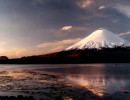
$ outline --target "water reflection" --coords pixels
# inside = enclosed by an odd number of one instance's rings
[[[88,89],[94,93],[95,94],[99,96],[107,95],[108,94],[112,95],[117,93],[119,92],[128,91],[129,93],[130,89],[130,64],[74,64],[67,64],[69,65],[63,64],[65,65],[16,65],[0,66],[1,69],[0,70],[7,70],[12,69],[10,70],[19,69],[31,69],[41,71],[57,73],[63,74],[69,81],[74,83],[75,84],[82,86]],[[124,98],[123,100],[125,100]]]
[[[107,94],[111,94],[111,95],[117,92],[128,91],[130,91],[130,68],[130,64],[74,64],[67,64],[69,65],[63,64],[65,65],[47,65],[50,67],[43,67],[39,69],[35,69],[37,70],[57,73],[61,73],[66,76],[68,80],[79,85],[84,87],[88,89],[98,96],[102,96]]]
[[[115,65],[111,65],[111,66],[109,65],[101,64],[97,66],[95,65],[92,67],[90,67],[85,70],[85,68],[81,68],[80,70],[77,70],[83,72],[82,74],[73,74],[73,75],[71,74],[67,75],[67,79],[74,83],[84,87],[88,89],[94,93],[95,94],[99,96],[101,96],[111,94],[111,95],[117,92],[128,91],[130,91],[130,78],[129,67],[123,66],[125,67],[118,65],[120,66]]]
[[[110,77],[104,77],[106,76],[100,77],[96,77],[96,76],[94,77],[90,76],[92,77],[86,76],[68,76],[67,78],[72,82],[79,85],[84,87],[88,89],[94,93],[95,94],[99,96],[103,96],[105,94],[114,94],[116,92],[124,90],[128,90],[129,92],[130,88],[128,88],[130,83],[130,80],[120,78],[122,79],[119,79],[118,77],[118,79]]]

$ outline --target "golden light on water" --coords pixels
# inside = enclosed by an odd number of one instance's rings
[[[96,95],[101,97],[101,96],[104,96],[104,91],[100,88],[97,87],[97,86],[100,86],[101,84],[95,83],[96,85],[92,85],[91,82],[88,79],[84,79],[84,77],[80,77],[80,78],[78,77],[78,78],[72,78],[72,77],[68,77],[68,78],[70,81],[74,82],[75,84],[77,84],[86,88],[86,89],[90,90],[92,92]],[[102,80],[102,85],[105,85],[105,79]],[[100,79],[97,79],[96,81],[100,81]],[[93,82],[94,83],[94,81]],[[96,86],[96,85],[98,85]]]
[[[127,85],[130,85],[122,78],[118,79],[114,77],[106,77],[106,76],[102,74],[100,75],[95,75],[97,76],[93,75],[95,76],[91,75],[75,75],[66,77],[72,82],[72,83],[85,88],[93,93],[98,96],[101,97],[105,96],[107,94],[112,94],[118,91],[120,91],[121,92],[123,88]],[[113,89],[114,87],[114,91]]]

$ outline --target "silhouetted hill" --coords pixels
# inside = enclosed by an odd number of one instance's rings
[[[63,51],[59,52],[58,52],[42,55],[34,56],[24,57],[17,59],[12,59],[4,61],[0,61],[0,63],[18,64],[58,64],[81,63],[130,63],[130,47],[117,47],[113,48],[109,48],[95,49],[76,50]]]
[[[0,56],[0,60],[8,60],[8,57],[4,56]]]

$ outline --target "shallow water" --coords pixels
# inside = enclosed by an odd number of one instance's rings
[[[59,73],[65,76],[67,79],[69,81],[80,86],[82,86],[88,89],[94,93],[95,94],[99,96],[108,95],[114,95],[120,94],[124,92],[130,92],[130,65],[129,63],[125,64],[121,64],[117,63],[119,64],[64,64],[56,65],[58,64],[50,65],[0,65],[0,71],[4,71],[22,69],[29,69],[37,71],[53,73]],[[127,99],[128,97],[129,99],[130,95],[127,95]]]

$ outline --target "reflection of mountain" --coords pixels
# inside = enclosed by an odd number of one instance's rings
[[[120,64],[122,65],[106,64],[106,65],[104,64],[100,65],[99,63],[99,66],[95,64],[96,65],[90,66],[87,65],[85,66],[89,68],[85,70],[86,72],[87,73],[78,74],[68,75],[67,78],[72,82],[79,85],[84,87],[90,90],[91,91],[95,94],[99,96],[102,96],[108,94],[112,95],[118,92],[123,92],[124,90],[129,91],[130,91],[130,81],[129,77],[130,77],[129,73],[128,69],[129,71],[129,65],[125,64],[126,65]],[[84,66],[86,65],[82,66],[81,64],[81,68],[84,72]],[[80,70],[79,70],[79,71],[83,72]],[[90,71],[93,70],[93,72]],[[126,100],[128,99],[123,99]],[[121,75],[120,73],[121,71]],[[122,98],[121,100],[123,100]]]
[[[111,94],[111,95],[117,92],[122,92],[124,90],[129,91],[130,89],[130,72],[129,68],[130,64],[68,64],[66,65],[54,65],[53,67],[49,68],[44,68],[43,71],[51,72],[56,73],[61,73],[65,76],[66,76],[68,80],[80,86],[82,86],[88,89],[94,93],[99,96],[102,96],[107,94]],[[42,70],[40,69],[39,69],[40,71]],[[121,99],[124,100],[126,99]]]
[[[116,79],[116,78],[101,76],[103,77],[95,77],[97,76],[93,77],[81,76],[75,76],[77,77],[73,76],[74,77],[70,76],[68,78],[71,82],[75,82],[74,83],[84,87],[88,89],[94,93],[95,94],[99,96],[103,96],[105,94],[112,94],[119,91],[121,92],[122,90],[127,90],[128,88],[126,89],[125,86],[128,86],[130,84],[130,80],[126,80],[122,78],[120,79]]]

